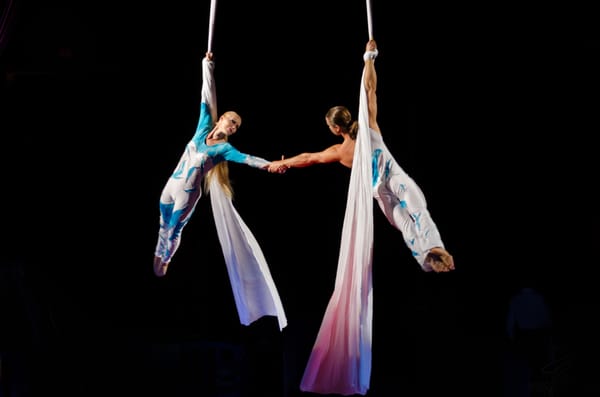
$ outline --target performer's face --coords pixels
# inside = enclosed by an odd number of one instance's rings
[[[219,121],[220,125],[219,124],[219,129],[227,133],[228,136],[235,134],[241,125],[241,117],[235,112],[230,111],[225,113],[221,116]]]

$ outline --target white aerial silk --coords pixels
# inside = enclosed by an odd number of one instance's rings
[[[373,197],[370,129],[368,123],[367,93],[364,85],[365,73],[364,68],[361,82],[358,121],[358,128],[346,206],[334,292],[329,302],[300,385],[301,390],[323,394],[366,394],[369,387],[371,368],[372,320],[373,297],[372,292],[373,205]]]
[[[226,195],[216,178],[212,178],[210,189],[211,204],[218,235],[225,260],[241,324],[247,325],[266,315],[277,316],[280,330],[288,324],[281,301],[260,246],[251,232],[235,209],[230,197]]]
[[[229,276],[239,317],[242,324],[247,325],[264,316],[277,316],[280,330],[288,324],[281,300],[271,275],[269,268],[262,251],[257,241],[234,207],[231,198],[227,196],[215,177],[211,181],[210,190],[211,205],[219,239]],[[216,93],[212,71],[206,63],[202,93],[202,101],[208,103],[213,118],[216,122],[217,111]]]
[[[230,197],[225,192],[217,180],[219,178],[213,177],[209,188],[212,210],[232,289],[240,321],[243,325],[248,325],[264,316],[277,316],[280,331],[287,326],[287,321],[279,295],[263,253],[254,236],[234,207]],[[202,103],[207,105],[211,116],[201,114],[201,119],[198,128],[206,128],[205,123],[213,125],[217,120],[217,100],[213,70],[215,64],[204,57],[202,64]],[[208,52],[212,52],[212,44],[217,0],[211,0],[208,42]],[[264,160],[253,156],[243,156],[238,152],[237,157],[242,159],[242,163],[256,167]],[[164,259],[164,250],[159,241],[157,255]],[[190,192],[197,188],[195,200],[199,200],[200,186],[191,186]],[[179,234],[187,221],[183,220],[180,224]],[[197,129],[195,137],[199,133]]]

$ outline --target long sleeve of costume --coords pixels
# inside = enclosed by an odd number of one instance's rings
[[[222,154],[222,159],[225,160],[242,164],[247,165],[254,168],[262,168],[270,163],[268,160],[255,156],[243,153],[234,148],[233,146],[228,143],[222,143],[223,149],[220,150]]]
[[[208,124],[211,128],[217,119],[217,111],[216,86],[214,76],[214,62],[205,57],[202,61],[202,65],[203,73],[202,72],[203,82],[201,92],[201,106],[206,105],[211,109],[208,113],[210,117]],[[200,118],[199,125],[202,125],[204,121]],[[208,134],[207,130],[206,134]]]
[[[216,98],[216,88],[214,76],[214,63],[207,58],[203,58],[202,63],[202,77],[203,81],[202,85],[201,94],[200,115],[198,124],[192,142],[198,147],[205,141],[209,133],[212,129],[217,119],[217,111],[216,107],[217,103]]]
[[[347,395],[356,394],[366,394],[369,388],[371,368],[372,302],[373,195],[372,190],[371,144],[369,136],[367,99],[364,84],[364,71],[360,91],[359,124],[342,233],[342,238],[334,291],[330,299],[300,385],[301,390],[314,393]]]

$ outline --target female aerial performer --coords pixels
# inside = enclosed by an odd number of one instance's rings
[[[248,324],[265,314],[278,316],[281,329],[286,326],[286,320],[279,297],[260,247],[254,237],[233,206],[231,200],[233,192],[230,184],[228,170],[228,160],[266,171],[270,162],[262,158],[240,152],[228,142],[228,138],[237,132],[242,122],[241,117],[234,111],[227,111],[216,120],[216,98],[213,53],[208,51],[202,61],[203,80],[199,120],[195,134],[188,143],[174,171],[169,178],[161,193],[159,205],[160,213],[160,224],[153,265],[156,276],[160,277],[165,276],[169,265],[180,244],[182,230],[189,221],[202,194],[202,183],[206,193],[210,193],[212,209],[222,250],[224,255],[239,314],[243,324]]]
[[[179,246],[182,230],[188,222],[202,194],[202,181],[208,193],[211,178],[216,174],[222,187],[231,197],[232,191],[228,177],[227,160],[266,170],[269,164],[267,160],[240,152],[228,142],[228,137],[236,133],[241,124],[241,118],[235,111],[226,111],[215,123],[214,110],[209,104],[215,96],[215,87],[213,73],[214,69],[213,54],[208,52],[202,62],[203,74],[202,100],[198,125],[194,135],[187,145],[174,171],[163,188],[160,198],[160,221],[159,236],[155,251],[154,268],[155,274],[160,277],[165,276],[169,264]]]

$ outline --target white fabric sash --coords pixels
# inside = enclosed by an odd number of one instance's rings
[[[216,178],[212,178],[210,189],[211,205],[219,239],[226,264],[241,324],[247,325],[266,315],[277,316],[280,330],[287,326],[287,321],[283,306],[261,249],[255,238],[234,207],[230,197],[226,195]]]
[[[368,123],[367,93],[364,84],[365,69],[361,81],[359,115],[358,119],[359,127],[356,141],[341,242],[334,292],[329,302],[315,343],[307,364],[300,386],[301,390],[323,394],[366,394],[370,384],[372,333],[372,276],[373,220],[373,198],[370,129]]]

